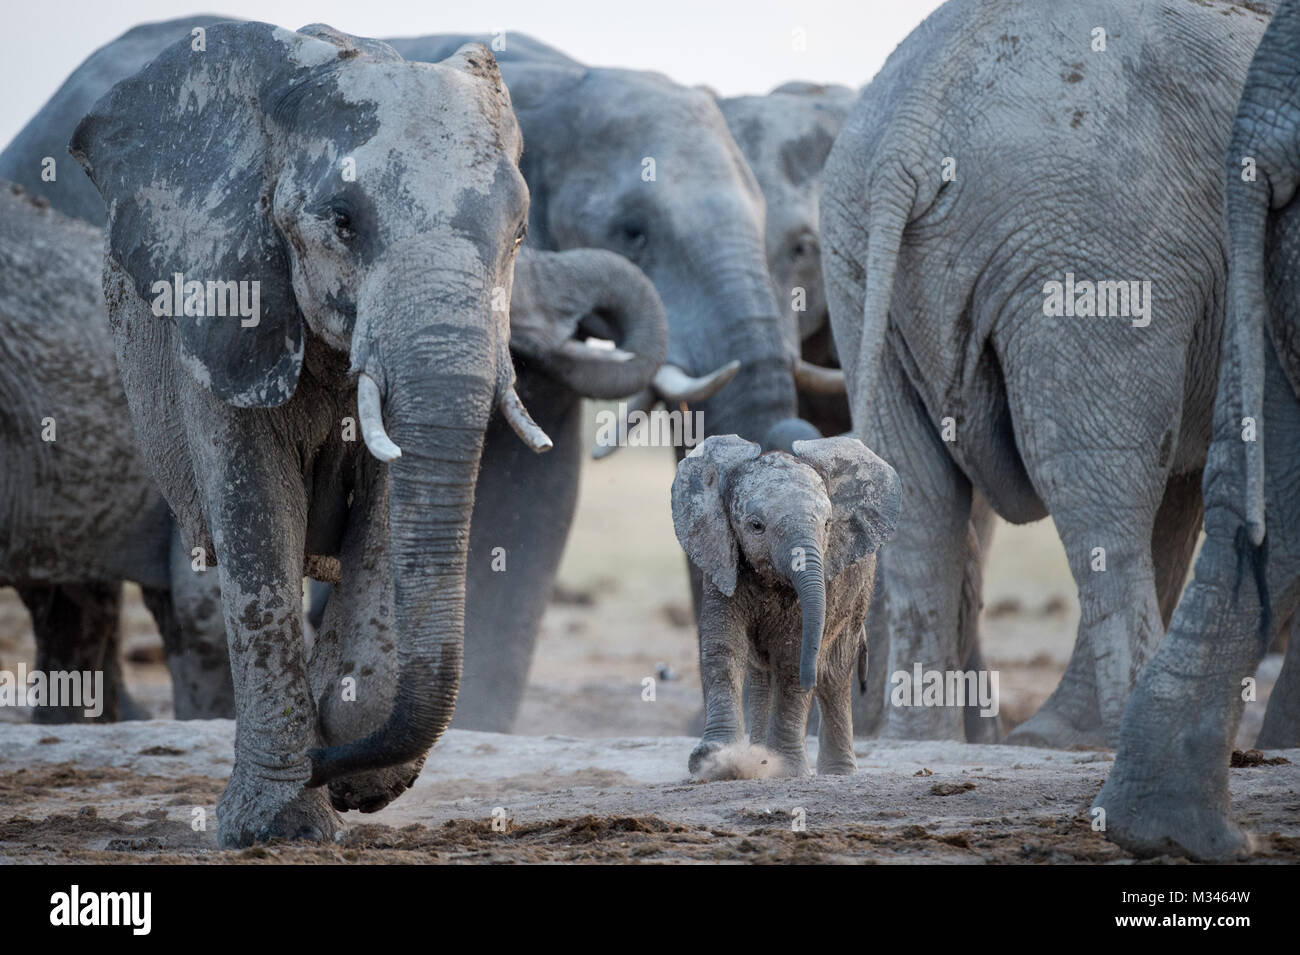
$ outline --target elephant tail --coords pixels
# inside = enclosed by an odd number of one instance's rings
[[[861,335],[854,378],[858,392],[853,410],[854,422],[866,421],[864,412],[879,374],[902,237],[915,199],[915,191],[901,177],[878,187],[872,184],[868,222],[868,244]]]
[[[1228,303],[1221,375],[1235,376],[1238,393],[1242,449],[1244,454],[1244,525],[1248,541],[1258,548],[1265,537],[1264,467],[1265,458],[1263,418],[1265,363],[1265,337],[1270,317],[1266,272],[1266,244],[1270,205],[1270,189],[1262,174],[1259,182],[1245,183],[1239,180],[1238,171],[1230,165],[1227,200],[1230,245]]]

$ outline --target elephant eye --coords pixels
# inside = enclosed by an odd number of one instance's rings
[[[818,241],[811,233],[804,233],[795,241],[790,250],[790,258],[797,261],[802,259],[815,257],[818,251]]]
[[[755,517],[748,520],[750,528],[756,533],[763,533],[765,530],[765,526],[763,522]]]
[[[330,224],[339,238],[346,242],[350,242],[356,238],[351,212],[346,203],[339,200],[334,200],[321,207],[316,213],[319,218]]]
[[[527,220],[524,220],[519,226],[516,231],[514,241],[514,248],[518,250],[527,234],[528,228]]]
[[[626,222],[619,225],[616,230],[616,236],[628,257],[633,257],[645,247],[647,239],[644,229],[639,223],[631,222]]]

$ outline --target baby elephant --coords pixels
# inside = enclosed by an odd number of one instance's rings
[[[752,743],[775,750],[782,772],[795,776],[809,772],[804,739],[814,688],[821,708],[818,773],[848,774],[857,769],[852,747],[851,689],[862,629],[873,590],[877,550],[894,531],[900,508],[900,482],[893,468],[853,437],[795,441],[793,455],[778,451],[761,454],[757,445],[730,434],[708,438],[680,462],[672,488],[673,523],[679,542],[706,579],[699,623],[702,684],[705,697],[706,729],[688,764],[693,775],[719,776],[712,755],[742,740],[745,728],[740,695],[748,666],[751,685]]]

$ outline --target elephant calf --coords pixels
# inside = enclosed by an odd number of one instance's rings
[[[848,774],[856,769],[852,745],[852,678],[875,577],[875,552],[891,536],[900,512],[900,482],[894,470],[858,440],[845,437],[794,442],[794,455],[779,451],[761,454],[757,445],[732,435],[709,437],[680,463],[672,489],[673,523],[679,542],[706,579],[700,619],[701,670],[706,712],[705,734],[688,761],[692,774],[709,775],[710,756],[744,736],[741,689],[748,666],[753,706],[751,742],[773,748],[785,773],[798,776],[808,771],[804,740],[814,688],[821,708],[818,772]]]

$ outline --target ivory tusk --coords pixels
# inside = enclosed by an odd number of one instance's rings
[[[710,374],[697,378],[688,374],[678,366],[666,363],[661,366],[653,377],[653,387],[669,406],[682,402],[692,403],[705,400],[713,396],[734,378],[740,367],[740,361],[731,361]]]
[[[795,365],[794,376],[797,388],[807,393],[823,395],[846,395],[846,387],[843,369],[824,368],[799,358]]]
[[[497,405],[501,412],[514,431],[527,446],[537,454],[550,450],[553,446],[552,440],[532,419],[512,385]]]
[[[388,464],[401,457],[401,449],[387,436],[383,423],[381,409],[381,401],[378,385],[368,374],[360,373],[358,380],[357,403],[363,438],[368,449],[375,458]]]

